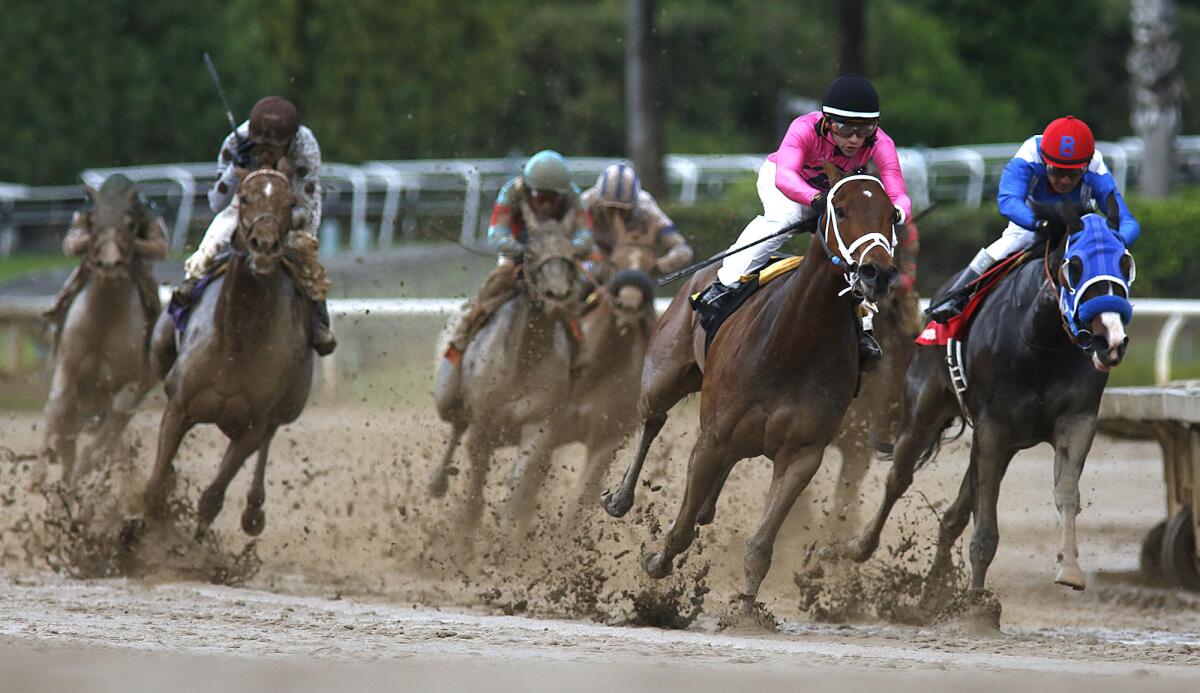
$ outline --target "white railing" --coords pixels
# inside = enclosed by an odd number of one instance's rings
[[[1133,303],[1136,316],[1165,318],[1155,344],[1155,380],[1158,385],[1169,383],[1173,352],[1179,334],[1186,321],[1200,317],[1200,300],[1184,299],[1135,299]],[[331,299],[328,304],[331,316],[335,320],[352,316],[370,316],[390,318],[424,315],[449,315],[459,310],[466,299],[434,298],[405,298],[401,299]],[[51,305],[53,298],[45,296],[0,296],[0,322],[27,322],[39,319],[42,311]],[[10,329],[5,331],[4,362],[0,369],[5,372],[15,371],[17,354],[14,332]],[[337,369],[335,357],[322,360],[324,376],[336,380]],[[665,311],[672,299],[659,297],[654,304],[659,313]],[[164,303],[169,299],[170,291],[167,287],[160,287],[160,296]],[[921,309],[928,308],[928,299],[921,299]]]

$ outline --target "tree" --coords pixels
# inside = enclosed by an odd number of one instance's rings
[[[1133,106],[1130,123],[1143,140],[1141,191],[1146,197],[1165,197],[1170,194],[1173,172],[1173,150],[1181,119],[1182,82],[1177,71],[1181,45],[1174,39],[1175,7],[1173,0],[1139,0],[1131,4],[1131,26],[1134,43],[1126,63],[1133,83]]]
[[[663,134],[663,104],[656,59],[655,0],[628,0],[626,38],[626,113],[628,148],[644,188],[656,195],[665,195],[666,189],[663,161],[665,153]]]
[[[866,39],[866,0],[842,0],[838,6],[839,35],[840,39],[838,69],[839,74],[867,74]]]

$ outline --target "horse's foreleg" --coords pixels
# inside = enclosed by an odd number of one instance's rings
[[[265,514],[262,508],[265,502],[265,471],[269,453],[269,447],[275,433],[276,429],[272,428],[267,433],[259,448],[253,479],[247,497],[246,506],[241,519],[242,527],[245,533],[251,536],[259,536],[265,527]]]
[[[824,445],[806,447],[794,452],[780,455],[774,462],[772,482],[768,493],[765,511],[757,529],[747,542],[745,557],[745,569],[746,587],[741,597],[743,609],[750,609],[754,604],[761,584],[771,565],[774,544],[781,526],[801,493],[805,489],[820,466],[824,452]]]
[[[575,496],[575,502],[568,510],[565,528],[573,531],[584,508],[591,506],[600,491],[605,477],[615,458],[617,450],[623,441],[622,437],[610,431],[603,431],[593,435],[587,443],[587,457]]]
[[[952,574],[952,552],[955,544],[964,531],[970,517],[974,502],[976,488],[975,455],[972,453],[972,459],[963,477],[957,497],[943,513],[939,523],[939,532],[934,559],[923,589],[922,604],[928,604],[934,601],[940,601],[951,582]]]
[[[842,459],[833,496],[833,513],[843,523],[838,525],[839,536],[843,537],[859,518],[862,505],[860,494],[862,482],[870,468],[871,450],[867,439],[857,439],[850,441],[844,441],[838,446]]]
[[[197,509],[198,523],[195,535],[197,540],[201,539],[222,507],[227,487],[240,469],[246,458],[262,445],[264,438],[264,432],[251,429],[229,443],[216,477],[201,495]]]
[[[165,379],[167,374],[173,366],[177,357],[177,348],[174,322],[168,313],[164,311],[160,315],[153,329],[150,348],[150,355],[151,367],[159,380]]]
[[[915,468],[922,455],[932,446],[948,420],[955,415],[957,406],[952,393],[947,392],[938,382],[931,382],[919,393],[917,406],[912,408],[895,446],[893,462],[886,481],[884,498],[867,528],[847,543],[842,552],[844,556],[858,562],[863,562],[870,558],[878,547],[880,536],[895,504],[911,485]]]
[[[164,517],[166,509],[166,498],[174,487],[175,479],[175,471],[173,465],[173,459],[184,436],[192,424],[187,421],[182,407],[174,402],[169,401],[160,424],[159,437],[155,465],[143,493],[143,499],[146,512],[151,517]]]
[[[1096,424],[1094,418],[1089,416],[1079,416],[1060,422],[1056,428],[1055,439],[1056,454],[1054,471],[1055,477],[1054,496],[1056,507],[1059,513],[1060,531],[1059,545],[1056,558],[1057,566],[1055,582],[1082,591],[1086,585],[1084,576],[1078,564],[1078,551],[1076,539],[1076,517],[1080,510],[1079,479],[1083,469],[1085,459],[1094,438]]]
[[[521,451],[511,484],[512,490],[509,501],[509,517],[513,524],[512,531],[513,537],[519,541],[524,534],[536,508],[536,493],[544,486],[544,482],[549,470],[552,453],[552,435],[545,423],[533,423],[523,427],[521,438]]]
[[[970,548],[970,558],[972,565],[972,576],[971,587],[974,592],[982,591],[985,585],[987,571],[995,555],[999,540],[997,505],[1000,486],[1014,451],[1009,449],[1004,439],[1004,432],[992,425],[977,421],[972,453],[977,479],[974,514],[975,523]]]
[[[485,500],[484,493],[494,446],[493,434],[476,427],[471,429],[467,442],[467,448],[470,464],[464,521],[465,531],[462,536],[470,544],[469,535],[479,527]]]
[[[636,456],[628,468],[618,488],[614,491],[604,493],[601,499],[601,504],[609,515],[613,517],[623,517],[632,506],[635,496],[637,483],[644,463],[651,445],[667,421],[667,413],[647,417],[643,423],[643,427]]]
[[[710,524],[714,521],[716,508],[720,495],[729,476],[737,461],[726,464],[719,476],[715,481],[706,499],[697,516],[697,524],[703,526]]]
[[[43,484],[48,473],[48,465],[57,462],[63,465],[62,479],[68,482],[73,474],[77,436],[80,426],[78,419],[77,397],[74,391],[63,384],[63,376],[56,373],[53,386],[43,412],[45,431],[43,448],[32,471],[30,482],[31,487],[37,488]]]
[[[668,529],[660,552],[650,553],[643,557],[643,566],[648,575],[657,579],[669,575],[673,568],[673,559],[689,547],[696,535],[696,518],[701,508],[713,491],[714,484],[720,479],[724,469],[735,462],[725,450],[719,448],[711,438],[702,433],[693,450],[688,469],[685,493],[677,517]]]
[[[139,380],[125,385],[112,399],[110,410],[105,416],[95,440],[81,455],[81,465],[77,473],[82,474],[98,466],[109,458],[133,415],[146,390],[145,383]]]
[[[451,434],[440,464],[431,476],[427,486],[430,496],[437,498],[444,496],[448,489],[448,477],[451,471],[454,453],[467,427],[467,423],[455,420],[452,424]]]

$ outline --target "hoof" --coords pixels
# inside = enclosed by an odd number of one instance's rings
[[[265,514],[261,507],[256,508],[246,508],[242,516],[241,524],[245,533],[250,536],[257,536],[261,534],[265,526]]]
[[[673,566],[671,561],[664,558],[663,552],[652,552],[646,554],[643,558],[643,567],[645,571],[651,578],[658,579],[664,578],[671,574]]]
[[[1055,578],[1055,583],[1070,587],[1074,590],[1081,591],[1085,589],[1086,585],[1084,576],[1081,570],[1078,566],[1073,566],[1061,565],[1058,569]]]
[[[448,492],[448,478],[446,474],[436,473],[431,478],[428,484],[427,489],[429,495],[434,498],[441,498]]]
[[[616,518],[620,518],[627,514],[632,505],[632,498],[628,498],[623,494],[618,491],[616,492],[606,492],[602,495],[601,504],[607,513],[611,516]]]
[[[119,547],[122,552],[127,552],[133,549],[140,541],[141,537],[145,530],[145,521],[140,517],[132,517],[125,520],[120,530],[118,538],[119,543]]]
[[[862,563],[871,558],[877,547],[877,542],[870,542],[861,535],[848,541],[842,548],[841,555],[846,558],[858,563]]]
[[[696,521],[697,525],[702,526],[706,526],[712,523],[715,518],[715,506],[706,506],[698,513]]]

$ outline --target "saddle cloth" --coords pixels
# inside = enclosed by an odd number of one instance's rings
[[[706,333],[705,346],[706,351],[723,323],[752,295],[761,287],[782,276],[795,270],[803,260],[803,256],[772,255],[767,259],[767,264],[755,272],[741,277],[740,282],[721,312],[700,311],[699,297],[703,291],[692,295],[689,300],[691,307],[700,313],[700,322]]]
[[[944,346],[952,339],[961,342],[966,340],[972,318],[987,297],[999,283],[1015,269],[1026,262],[1032,255],[1028,252],[1023,252],[1011,256],[992,267],[974,282],[975,289],[963,311],[944,324],[931,320],[915,340],[918,345]]]

